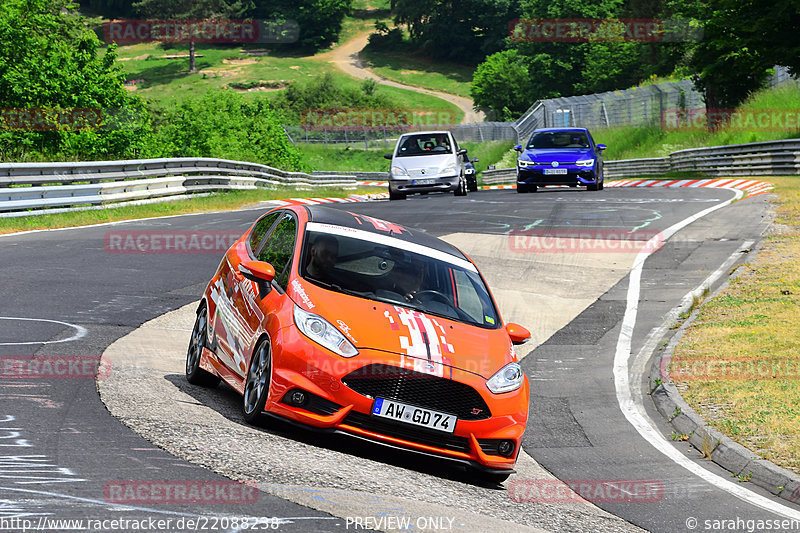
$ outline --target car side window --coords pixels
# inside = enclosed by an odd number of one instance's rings
[[[268,234],[275,222],[281,214],[280,212],[274,212],[266,215],[259,219],[253,228],[249,240],[250,251],[254,256],[259,247],[264,239]]]
[[[265,246],[258,252],[257,259],[271,264],[276,274],[274,280],[277,285],[285,290],[287,288],[290,266],[296,241],[297,229],[297,224],[293,216],[285,213],[283,217],[279,222],[269,237]]]

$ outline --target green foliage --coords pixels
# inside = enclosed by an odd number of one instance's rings
[[[29,126],[0,129],[0,160],[37,159],[48,153],[53,157],[90,159],[135,156],[141,152],[150,129],[149,120],[139,99],[127,93],[123,86],[124,74],[115,63],[116,49],[112,45],[101,58],[97,52],[101,44],[94,33],[83,24],[83,19],[74,12],[75,5],[65,0],[4,0],[0,5],[0,107],[61,115],[75,109],[87,110],[102,117],[103,125],[99,128],[76,128],[72,121],[45,131],[32,131]]]
[[[478,66],[475,72],[470,92],[476,107],[488,108],[494,112],[500,120],[511,120],[526,110],[536,97],[535,88],[531,83],[532,74],[529,68],[531,61],[513,49],[497,53],[490,56]]]
[[[296,20],[300,28],[299,45],[307,49],[320,49],[337,41],[342,28],[344,17],[350,12],[352,0],[253,0],[254,7],[247,12],[248,16],[255,18],[280,19]]]
[[[412,42],[432,57],[474,64],[480,61],[488,55],[501,50],[504,46],[504,41],[507,34],[509,21],[519,16],[519,2],[511,0],[462,0],[458,2],[447,0],[435,0],[424,2],[417,0],[391,0],[392,11],[395,15],[395,23],[408,25]]]
[[[214,157],[256,162],[288,170],[304,170],[299,150],[290,143],[281,126],[285,118],[263,98],[247,100],[237,93],[229,90],[208,92],[200,97],[184,98],[177,102],[167,103],[161,108],[155,109],[157,130],[156,144],[160,149],[159,157]]]
[[[368,43],[371,48],[382,50],[391,50],[402,44],[403,40],[403,34],[401,29],[397,27],[390,29],[387,24],[381,21],[376,21],[375,26],[376,32],[371,34],[368,38]]]
[[[320,109],[347,108],[386,108],[393,107],[391,100],[380,92],[376,84],[363,81],[360,87],[344,87],[338,84],[330,72],[306,82],[292,82],[285,91],[277,96],[274,101],[275,106],[284,111],[290,123],[300,124],[305,111]]]

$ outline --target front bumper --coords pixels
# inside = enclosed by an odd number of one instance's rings
[[[359,393],[343,383],[347,375],[369,365],[377,365],[403,368],[402,356],[365,349],[353,359],[346,360],[307,342],[290,342],[292,350],[283,350],[281,346],[273,346],[275,361],[269,398],[265,410],[270,413],[314,429],[343,432],[383,444],[469,464],[482,470],[495,472],[512,470],[519,452],[528,416],[529,386],[527,378],[519,390],[494,396],[485,386],[485,379],[474,374],[454,369],[451,381],[473,388],[488,406],[491,416],[480,420],[458,419],[453,434],[377,417],[371,414],[374,398]],[[308,400],[301,405],[296,405],[290,400],[297,389],[304,391]],[[513,452],[507,456],[501,455],[499,446],[502,441],[513,441]],[[424,397],[413,403],[407,396],[402,398],[386,398],[427,407]]]
[[[389,183],[389,189],[392,193],[399,194],[409,194],[435,192],[450,192],[458,190],[460,178],[457,174],[452,176],[424,177],[401,179],[390,178]]]
[[[517,184],[542,186],[551,185],[587,185],[596,183],[597,178],[594,167],[562,166],[559,168],[568,170],[566,174],[561,174],[549,175],[545,174],[545,170],[553,167],[547,166],[537,167],[522,167],[517,169]]]

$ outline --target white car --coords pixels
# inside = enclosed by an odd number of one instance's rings
[[[383,156],[391,161],[389,184],[390,200],[405,199],[408,194],[436,192],[453,192],[455,196],[466,196],[468,190],[463,156],[467,151],[459,148],[455,139],[449,131],[410,132],[400,137],[393,153]]]

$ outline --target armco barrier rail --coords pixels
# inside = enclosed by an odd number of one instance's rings
[[[800,174],[800,139],[783,140],[689,149],[677,151],[664,158],[650,158],[610,161],[605,161],[604,170],[605,178],[630,178],[642,176],[659,176],[670,172],[702,175],[715,177],[724,176],[728,177],[751,176],[786,175]],[[515,181],[516,170],[512,169],[487,170],[483,172],[483,183],[489,185]]]
[[[318,173],[288,172],[259,164],[211,158],[176,158],[139,160],[84,162],[30,163],[0,163],[0,213],[54,207],[85,206],[132,200],[143,200],[222,190],[268,188],[280,186],[309,187],[330,186],[354,188],[359,180],[356,176],[331,173]]]

